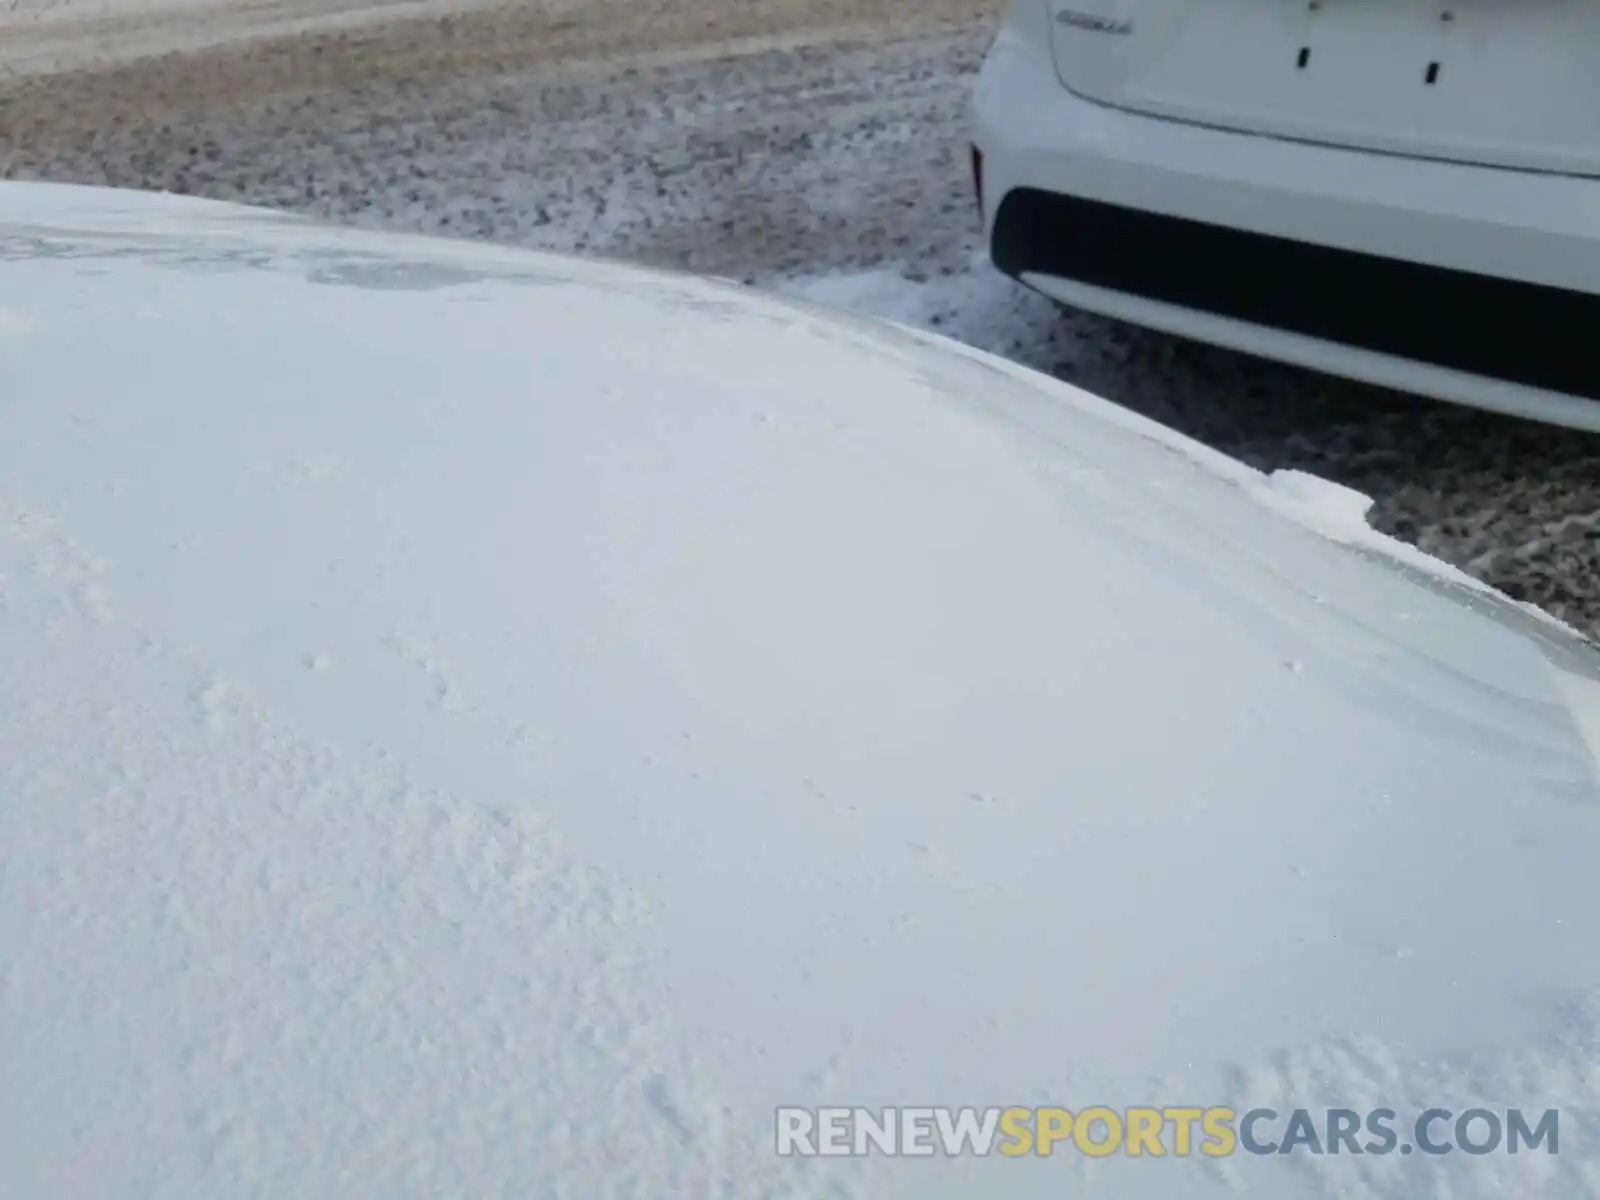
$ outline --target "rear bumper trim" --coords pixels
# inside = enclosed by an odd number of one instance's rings
[[[991,253],[997,267],[1011,276],[1047,275],[1370,351],[1550,391],[1600,400],[1600,295],[1421,264],[1221,226],[1023,186],[1007,192],[993,217]]]

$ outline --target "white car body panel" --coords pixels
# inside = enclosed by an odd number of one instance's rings
[[[1554,289],[1579,298],[1600,296],[1600,179],[1442,160],[1456,153],[1440,141],[1423,157],[1297,140],[1158,115],[1108,82],[1079,83],[1058,73],[1055,40],[1067,36],[1085,39],[1077,54],[1088,62],[1090,46],[1101,46],[1104,75],[1114,74],[1120,45],[1135,40],[1052,23],[1049,0],[1015,0],[974,89],[974,143],[982,155],[982,204],[990,238],[1007,195],[1030,190],[1393,262]],[[1033,287],[1073,305],[1249,352],[1456,402],[1593,431],[1600,430],[1600,402],[1568,390],[1315,335],[1084,280],[1034,270],[1019,275]],[[1273,109],[1289,122],[1306,108],[1286,103]],[[1186,27],[1206,28],[1209,17],[1187,11]],[[1371,13],[1379,6],[1326,4],[1324,10],[1355,8]],[[1132,11],[1143,6],[1106,3],[1098,8]],[[1574,343],[1585,342],[1580,321],[1570,330]],[[1349,294],[1332,300],[1358,306],[1363,297]],[[1223,4],[1215,12],[1237,13],[1243,4]],[[1074,228],[1061,227],[1055,237],[1071,239]],[[1471,342],[1479,333],[1464,328],[1461,340]],[[1562,5],[1523,7],[1564,11]]]
[[[338,230],[215,204],[0,183],[0,1192],[23,1195],[1060,1197],[1576,1196],[1598,1168],[1592,1047],[1600,982],[1600,657],[1573,633],[1366,529],[1360,497],[1300,475],[1265,476],[1069,386],[937,338],[704,281],[482,246]],[[772,1151],[775,1105],[1562,1106],[1561,1155],[1193,1160],[779,1160]]]
[[[1130,110],[1245,131],[1409,155],[1538,170],[1600,175],[1600,70],[1600,7],[1588,0],[1467,0],[1445,4],[1434,0],[1317,0],[1027,0],[1050,9],[1054,61],[1063,84],[1087,97]]]

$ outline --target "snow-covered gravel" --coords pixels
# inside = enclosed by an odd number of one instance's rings
[[[1600,633],[1600,438],[1428,403],[1055,309],[994,274],[983,260],[965,172],[965,93],[993,26],[974,0],[766,0],[744,5],[568,1],[349,31],[313,33],[195,57],[146,60],[111,70],[13,78],[0,92],[0,175],[158,188],[274,205],[369,225],[631,257],[749,280],[927,326],[1056,374],[1177,427],[1257,466],[1303,468],[1373,495],[1375,524],[1592,633]]]

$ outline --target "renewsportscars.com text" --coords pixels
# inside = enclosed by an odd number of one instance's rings
[[[1139,1106],[1122,1108],[1009,1107],[968,1108],[779,1108],[776,1115],[776,1151],[781,1156],[849,1157],[854,1156],[1046,1156],[1059,1152],[1101,1157],[1119,1154],[1134,1157],[1264,1155],[1411,1155],[1559,1154],[1559,1110],[1428,1108],[1405,1116],[1390,1108],[1250,1109],[1241,1113],[1230,1107]]]

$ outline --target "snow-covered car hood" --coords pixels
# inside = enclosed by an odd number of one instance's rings
[[[1298,475],[1263,476],[1081,391],[935,338],[722,285],[602,263],[345,230],[193,200],[0,183],[0,1192],[31,1196],[1030,1196],[1577,1196],[1600,1167],[1590,1119],[1600,962],[1600,668],[1577,636],[1368,531],[1350,494]],[[792,1159],[774,1153],[775,1105],[1177,1105],[1561,1108],[1561,1154],[1432,1158],[1025,1159]]]

